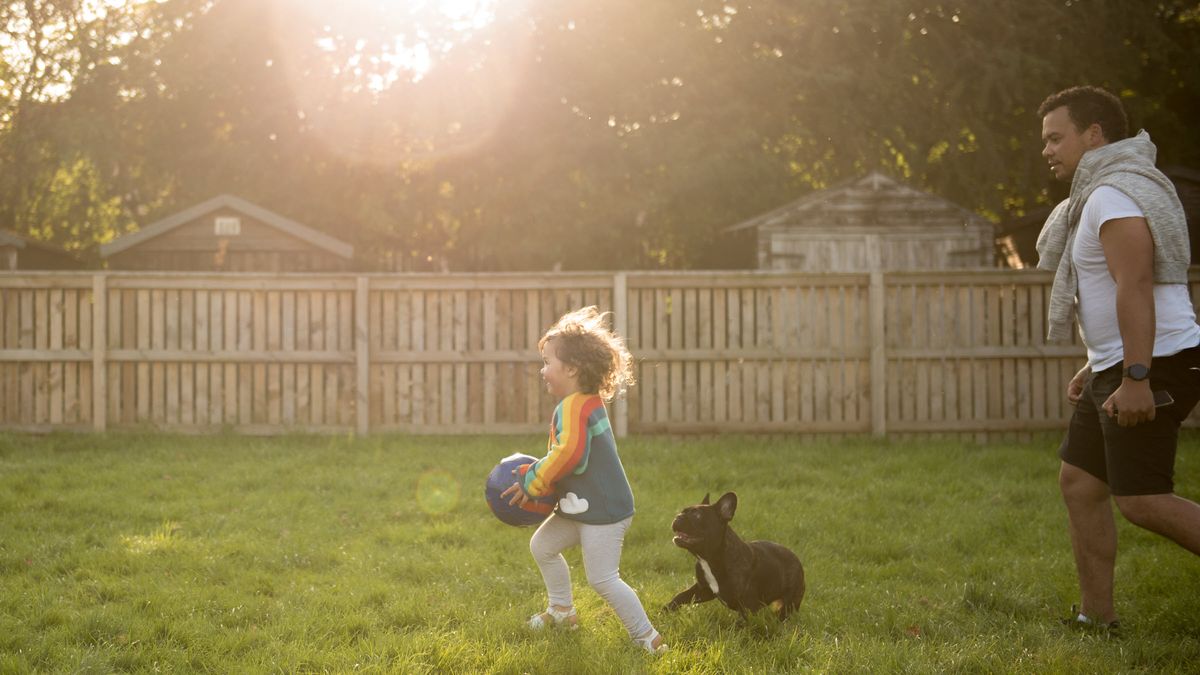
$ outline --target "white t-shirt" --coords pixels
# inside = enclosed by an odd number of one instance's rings
[[[1118,326],[1116,307],[1116,285],[1109,272],[1099,236],[1101,228],[1107,221],[1129,217],[1144,217],[1143,211],[1126,195],[1111,186],[1101,186],[1093,191],[1084,206],[1072,250],[1072,259],[1078,279],[1077,310],[1080,334],[1088,352],[1088,361],[1093,373],[1124,361],[1123,344]],[[1199,331],[1187,284],[1155,284],[1153,289],[1156,321],[1153,357],[1168,356],[1200,343]]]

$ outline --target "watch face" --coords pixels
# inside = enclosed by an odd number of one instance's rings
[[[1138,381],[1145,380],[1149,374],[1149,368],[1141,364],[1133,364],[1126,369],[1127,377],[1133,380]]]

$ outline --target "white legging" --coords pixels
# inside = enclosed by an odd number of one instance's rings
[[[555,513],[545,520],[531,538],[530,549],[543,577],[551,605],[569,607],[573,605],[569,566],[560,552],[574,545],[580,545],[588,583],[613,609],[632,638],[643,639],[653,636],[654,629],[635,591],[620,578],[619,565],[624,535],[631,523],[632,516],[617,523],[605,525],[591,525],[568,519]]]

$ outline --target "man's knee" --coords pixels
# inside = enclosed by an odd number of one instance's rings
[[[1116,496],[1114,500],[1123,516],[1130,522],[1142,528],[1153,529],[1158,521],[1159,509],[1163,495],[1140,495],[1136,496]]]
[[[1064,462],[1061,466],[1059,480],[1060,491],[1066,501],[1086,501],[1097,502],[1106,501],[1110,496],[1108,485],[1095,476],[1080,468]]]

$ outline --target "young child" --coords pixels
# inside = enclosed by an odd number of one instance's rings
[[[518,480],[501,495],[520,506],[532,497],[559,495],[557,507],[531,537],[530,548],[542,574],[550,599],[546,610],[529,618],[530,627],[538,630],[549,626],[578,627],[578,618],[573,603],[569,568],[561,551],[580,544],[587,581],[613,609],[636,644],[655,655],[667,649],[661,635],[654,629],[634,590],[621,579],[618,568],[624,536],[635,513],[632,492],[622,466],[604,404],[633,383],[632,358],[621,339],[604,327],[604,316],[593,306],[565,314],[538,342],[544,363],[541,373],[549,392],[560,401],[553,414],[546,457],[518,469]]]

